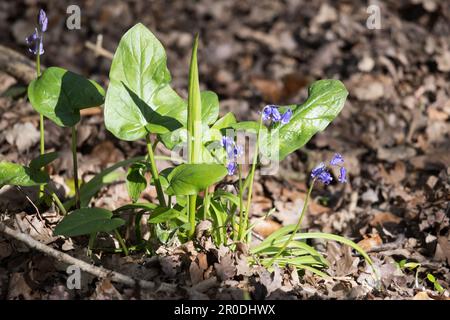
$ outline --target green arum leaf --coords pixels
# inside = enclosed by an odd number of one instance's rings
[[[65,216],[61,222],[56,227],[54,231],[54,235],[61,235],[70,237],[90,234],[98,232],[111,232],[126,223],[122,218],[113,218],[113,213],[108,210],[100,208],[81,208],[83,209],[78,209]]]
[[[215,128],[215,122],[219,122],[221,119],[217,120],[219,113],[219,100],[217,94],[211,91],[204,91],[200,93],[201,99],[201,114],[202,136],[202,140],[204,144],[211,141],[220,140],[221,135],[219,130],[222,128]],[[178,145],[185,144],[187,140],[187,135],[186,118],[181,121],[183,126],[180,128],[171,132],[161,135],[161,140],[167,148],[171,150]],[[221,121],[226,121],[231,122],[233,117],[235,123],[234,117],[230,112],[225,119]],[[214,127],[210,127],[208,127],[214,123]]]
[[[106,95],[104,113],[106,128],[120,139],[130,141],[138,140],[149,133],[155,133],[162,134],[182,127],[182,123],[186,118],[186,103],[170,86],[171,77],[166,64],[167,58],[163,46],[153,34],[143,25],[139,23],[126,32],[122,38],[115,53],[110,72],[110,83]]]
[[[50,67],[44,71],[42,75],[37,79],[32,81],[28,88],[28,96],[34,109],[48,118],[58,125],[61,126],[71,127],[80,121],[80,110],[96,106],[102,105],[104,100],[104,89],[94,81],[87,79],[77,74],[59,67]]]
[[[214,124],[217,119],[219,115],[219,100],[217,94],[212,91],[204,91],[202,92],[201,93],[201,104],[202,108],[201,113],[201,117],[202,123],[209,125],[210,125]]]
[[[126,179],[126,185],[128,193],[133,203],[137,201],[144,190],[147,186],[147,181],[145,177],[146,167],[143,163],[135,163],[129,168],[128,173]]]
[[[47,173],[43,171],[39,170],[32,169],[32,168],[9,162],[0,162],[0,187],[7,185],[22,186],[27,187],[40,185],[48,183],[49,177]]]
[[[39,170],[44,167],[46,166],[58,158],[59,154],[58,152],[50,152],[39,156],[31,161],[29,165],[29,167],[33,170]]]
[[[280,124],[275,125],[271,132],[271,140],[276,140],[275,138],[278,134],[279,144],[279,161],[283,160],[286,156],[304,146],[316,133],[325,129],[328,125],[340,112],[344,106],[348,92],[343,83],[338,80],[320,80],[313,83],[309,88],[309,95],[306,101],[301,105],[297,105],[287,106],[292,109],[293,114],[289,123],[284,125]]]
[[[238,131],[240,130],[245,131],[249,131],[256,134],[259,128],[259,123],[255,121],[245,121],[241,122],[235,123],[231,125],[232,128]],[[265,129],[264,126],[263,129]]]
[[[182,164],[171,171],[168,177],[169,186],[167,190],[168,194],[175,195],[194,195],[209,186],[223,179],[228,172],[224,166],[217,164]]]
[[[236,119],[233,113],[229,112],[222,117],[216,121],[212,127],[214,129],[220,130],[229,128],[234,124],[236,123]]]

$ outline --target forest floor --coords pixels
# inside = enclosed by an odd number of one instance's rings
[[[366,1],[240,1],[172,1],[169,7],[165,1],[134,1],[128,6],[124,1],[79,2],[82,12],[82,29],[70,31],[64,28],[67,1],[48,1],[49,29],[45,36],[45,54],[41,57],[45,66],[58,65],[93,78],[106,87],[111,60],[86,48],[85,41],[95,42],[99,34],[103,34],[103,47],[113,53],[122,34],[135,23],[142,22],[154,32],[166,48],[174,87],[182,96],[187,97],[187,75],[193,34],[200,32],[199,64],[201,86],[219,94],[222,112],[233,111],[240,120],[254,120],[266,103],[282,104],[301,103],[305,98],[308,84],[317,79],[336,78],[344,82],[350,94],[343,112],[325,131],[317,135],[302,149],[283,161],[276,176],[257,176],[252,217],[259,217],[276,208],[270,219],[258,225],[256,231],[264,237],[280,227],[297,221],[305,196],[310,170],[337,151],[344,156],[349,173],[349,182],[344,185],[335,184],[314,190],[313,200],[303,226],[305,231],[331,232],[352,239],[368,251],[382,277],[382,290],[374,286],[367,264],[345,246],[317,241],[312,244],[325,254],[330,263],[330,279],[324,280],[308,272],[300,277],[294,270],[276,268],[272,274],[262,267],[247,267],[244,250],[232,253],[225,247],[216,248],[205,236],[187,244],[161,247],[153,258],[138,252],[128,257],[102,252],[89,259],[86,255],[87,239],[80,237],[72,240],[53,236],[52,231],[59,218],[53,208],[37,213],[31,202],[37,195],[31,190],[5,187],[0,190],[0,219],[54,248],[84,260],[139,278],[154,281],[158,290],[135,290],[84,274],[80,291],[66,288],[67,266],[0,234],[0,299],[180,299],[243,299],[248,291],[253,299],[447,299],[450,281],[450,24],[450,2],[433,0],[380,1],[381,29],[372,31],[365,26],[368,17]],[[39,118],[25,97],[27,76],[17,76],[0,69],[0,160],[27,163],[39,154]],[[145,142],[121,142],[105,130],[102,113],[99,107],[83,115],[79,128],[78,144],[80,172],[84,181],[117,161],[145,154]],[[15,0],[0,5],[0,44],[25,54],[24,38],[33,30],[37,8]],[[61,152],[62,157],[51,168],[52,177],[62,197],[70,195],[71,159],[69,129],[62,129],[47,121],[46,126],[46,149]],[[130,201],[123,180],[104,187],[91,203],[95,206],[114,209]],[[420,263],[416,279],[416,270],[400,269],[397,264],[404,259]],[[426,277],[432,273],[446,292],[440,293]],[[149,187],[142,199],[154,201],[157,193]],[[98,245],[111,245],[105,237]],[[160,170],[170,164],[161,160]]]

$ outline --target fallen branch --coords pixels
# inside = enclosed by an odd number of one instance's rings
[[[35,66],[34,62],[27,57],[9,48],[0,45],[0,70],[3,71],[21,81],[27,84],[35,79],[36,75]]]
[[[30,236],[26,234],[8,227],[4,223],[0,222],[0,232],[1,232],[9,236],[26,244],[31,248],[42,252],[45,254],[68,264],[78,266],[82,270],[95,276],[101,278],[108,278],[115,282],[133,287],[139,287],[145,289],[155,289],[155,284],[150,281],[134,279],[126,275],[100,267],[94,266],[81,260],[75,258],[69,255],[54,249],[34,239]]]

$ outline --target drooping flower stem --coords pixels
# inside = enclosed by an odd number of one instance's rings
[[[254,176],[258,157],[260,140],[260,136],[263,124],[263,114],[261,114],[261,116],[259,120],[259,125],[257,133],[256,144],[253,157],[251,170],[249,174],[249,183],[247,200],[247,204],[245,212],[245,216],[243,220],[243,224],[244,224],[242,229],[246,230],[248,223],[249,213],[251,205],[252,195],[253,192]],[[240,239],[241,241],[244,240],[241,236]]]
[[[302,209],[299,219],[296,225],[289,238],[288,239],[273,257],[269,261],[265,266],[267,267],[272,265],[275,260],[279,257],[288,246],[293,239],[295,235],[298,231],[299,230],[301,225],[308,206],[309,201],[311,193],[313,189],[316,180],[315,177],[312,181],[307,193]]]
[[[75,205],[78,210],[80,207],[80,195],[79,184],[78,173],[77,152],[77,132],[76,125],[75,125],[71,127],[72,131],[72,147],[73,167],[74,180],[75,196]]]
[[[151,143],[150,134],[146,136],[146,142],[148,155],[149,159],[150,167],[152,175],[157,193],[158,200],[161,206],[165,206],[165,199],[157,168],[152,145]]]
[[[239,189],[239,222],[238,239],[242,239],[243,235],[244,230],[245,232],[244,212],[243,188],[242,179],[242,170],[241,165],[238,165],[238,169]]]
[[[39,124],[40,130],[40,153],[42,156],[45,152],[44,127],[44,118],[43,114],[40,114],[40,120]],[[40,54],[36,54],[36,76],[38,79],[41,74],[40,61]],[[42,197],[44,193],[44,185],[40,185],[40,197]],[[45,171],[45,167],[41,169]]]

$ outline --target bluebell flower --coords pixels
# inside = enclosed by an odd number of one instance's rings
[[[272,109],[272,121],[275,122],[279,122],[281,119],[281,115],[278,109],[276,107]]]
[[[347,182],[346,175],[346,169],[343,167],[341,167],[340,170],[340,174],[338,178],[339,182],[341,183],[345,183]]]
[[[325,164],[322,161],[318,166],[313,169],[311,173],[311,177],[314,178],[318,177],[326,168]]]
[[[228,175],[234,175],[235,172],[237,168],[237,163],[235,162],[229,162],[227,165]]]
[[[47,30],[48,23],[48,19],[46,14],[44,10],[42,9],[40,9],[39,14],[39,23],[40,29],[43,33],[44,32]]]
[[[293,110],[289,109],[281,116],[281,122],[283,125],[289,123],[290,120],[292,116],[292,111]]]
[[[236,145],[233,150],[234,159],[236,159],[242,156],[243,152],[243,148],[240,146],[238,146]]]
[[[276,106],[274,105],[268,105],[264,107],[262,113],[262,119],[265,121],[272,120],[273,110],[276,110]]]
[[[327,185],[333,180],[332,176],[324,162],[322,162],[311,171],[311,177],[318,180]],[[346,175],[347,171],[343,166],[340,166],[345,162],[341,154],[336,153],[330,161],[330,165],[340,167],[340,174],[337,180],[341,183],[346,183],[347,181]]]
[[[330,184],[330,183],[333,179],[329,171],[325,170],[323,170],[317,177],[318,180],[322,182],[322,183],[326,185]]]
[[[38,28],[35,28],[35,29],[34,33],[27,37],[26,41],[29,46],[29,51],[35,55],[41,55],[44,53],[43,42],[43,33],[47,30],[48,24],[48,19],[44,10],[41,9],[39,12],[38,21]]]
[[[228,175],[233,175],[235,172],[237,168],[237,160],[243,153],[243,149],[242,147],[235,144],[234,140],[229,137],[225,136],[223,136],[221,140],[221,144],[224,148],[226,152],[228,164],[227,165]]]
[[[336,152],[330,162],[330,165],[335,166],[339,166],[343,164],[344,162],[344,160],[341,154],[337,153]]]
[[[226,151],[228,159],[229,158],[233,158],[234,156],[234,143],[233,139],[227,136],[223,136],[221,142],[222,148],[223,146]]]

